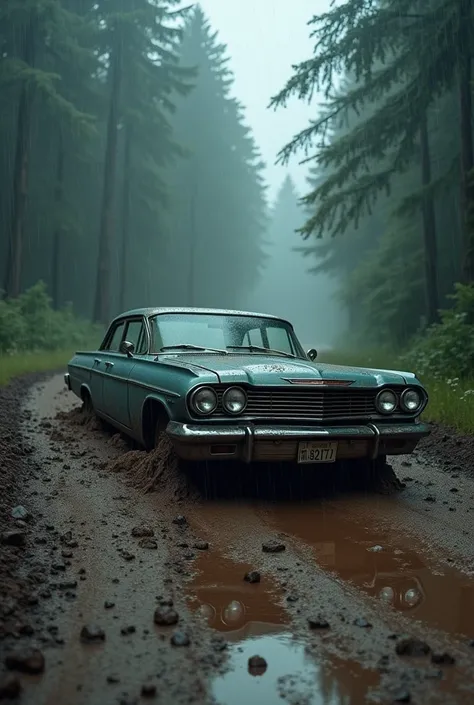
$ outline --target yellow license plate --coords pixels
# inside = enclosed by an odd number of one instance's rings
[[[311,442],[300,442],[298,446],[298,455],[297,459],[298,463],[332,463],[336,461],[337,454],[338,442],[309,441]]]

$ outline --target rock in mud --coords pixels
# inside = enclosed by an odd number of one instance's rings
[[[21,690],[21,685],[19,679],[15,675],[11,674],[7,674],[0,679],[0,699],[13,699],[17,698],[20,694]]]
[[[92,624],[93,625],[86,625],[81,629],[80,636],[81,640],[85,643],[94,643],[101,642],[105,641],[105,634],[104,630],[100,627]]]
[[[245,574],[244,578],[244,582],[245,581],[252,584],[259,583],[260,583],[261,579],[261,575],[258,571],[252,570]]]
[[[30,515],[28,511],[24,506],[20,505],[18,505],[13,508],[11,512],[11,516],[13,519],[27,521],[30,517]]]
[[[408,690],[401,690],[395,694],[393,699],[393,703],[410,703],[411,701],[411,696]]]
[[[186,517],[183,515],[178,515],[172,520],[173,524],[175,524],[179,526],[184,526],[188,524]]]
[[[267,668],[267,663],[265,659],[260,656],[256,655],[249,658],[248,663],[248,671],[250,674],[255,676],[264,674]]]
[[[318,614],[317,616],[308,618],[308,625],[311,630],[315,630],[328,629],[330,628],[328,621]]]
[[[131,532],[131,536],[138,538],[150,538],[154,536],[154,529],[146,525],[142,525],[133,528]]]
[[[179,620],[179,616],[177,612],[172,608],[167,606],[160,606],[155,609],[154,616],[154,623],[159,626],[169,626],[177,624]]]
[[[455,658],[449,654],[445,652],[433,652],[431,658],[432,663],[439,665],[453,665],[455,662]]]
[[[270,540],[263,543],[262,546],[262,551],[266,553],[278,553],[286,550],[286,546],[282,542],[275,540]]]
[[[190,645],[190,638],[185,632],[181,631],[175,631],[171,637],[170,641],[173,646],[184,647]]]
[[[415,638],[408,637],[400,640],[397,644],[395,650],[398,655],[403,656],[419,657],[428,655],[431,650],[427,643]]]
[[[136,627],[132,625],[124,627],[121,630],[121,634],[124,635],[130,635],[136,632]]]
[[[45,666],[45,660],[42,652],[37,649],[31,648],[25,648],[12,651],[5,657],[5,664],[8,669],[30,674],[38,674],[44,672]]]
[[[127,551],[122,551],[122,553],[121,554],[123,559],[127,561],[131,561],[135,559],[135,555]]]
[[[157,693],[157,689],[155,685],[151,684],[144,684],[141,689],[141,696],[147,698],[151,698],[155,697]]]
[[[365,618],[361,617],[354,619],[354,625],[359,627],[362,628],[371,628],[372,624],[368,622]]]
[[[208,542],[203,540],[200,540],[193,543],[193,549],[205,551],[203,550],[208,550],[209,546]]]
[[[154,550],[158,549],[158,544],[156,540],[151,538],[146,537],[148,538],[144,538],[139,541],[139,547],[142,548],[147,549]]]
[[[11,530],[4,532],[1,536],[1,544],[18,547],[24,546],[26,542],[26,535],[24,531],[18,530]]]
[[[115,605],[115,603],[111,601],[107,600],[104,603],[104,608],[107,609],[112,609]]]

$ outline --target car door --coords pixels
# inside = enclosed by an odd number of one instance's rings
[[[90,383],[92,402],[95,410],[102,414],[106,413],[104,406],[104,376],[109,364],[109,351],[114,349],[118,346],[124,331],[124,321],[118,321],[111,324],[98,351],[94,355],[91,370]]]
[[[113,349],[109,349],[104,377],[103,398],[104,412],[110,417],[126,428],[130,428],[128,381],[132,370],[136,363],[135,355],[140,355],[143,344],[144,326],[143,317],[123,319],[121,328],[112,342]],[[120,351],[120,344],[125,341],[134,343],[134,357],[130,357]]]

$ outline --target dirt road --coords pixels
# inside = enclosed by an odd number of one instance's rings
[[[172,461],[163,465],[78,412],[78,402],[64,390],[61,376],[33,386],[21,414],[21,443],[12,434],[21,395],[11,392],[2,401],[0,462],[4,481],[3,508],[11,518],[3,529],[0,632],[0,698],[14,697],[26,705],[105,705],[116,703],[179,703],[339,705],[370,702],[467,703],[474,702],[474,480],[459,470],[440,468],[422,454],[393,464],[403,489],[388,475],[384,495],[372,490],[339,492],[340,485],[322,468],[288,473],[288,468],[207,468],[183,480]],[[142,489],[154,479],[151,493]]]

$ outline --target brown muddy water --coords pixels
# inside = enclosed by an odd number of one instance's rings
[[[278,603],[278,592],[263,586],[268,582],[253,584],[244,581],[243,576],[253,568],[247,564],[234,562],[214,553],[207,553],[199,557],[196,567],[198,572],[187,587],[189,608],[199,613],[211,628],[224,634],[229,644],[229,661],[226,673],[217,677],[211,685],[212,694],[217,702],[227,705],[240,705],[245,702],[272,705],[283,697],[289,702],[298,702],[307,705],[361,705],[367,701],[368,691],[379,683],[378,672],[363,668],[355,662],[341,660],[334,657],[321,663],[313,656],[304,641],[293,636],[288,615]],[[250,660],[256,656],[264,658],[266,663],[255,668]]]

